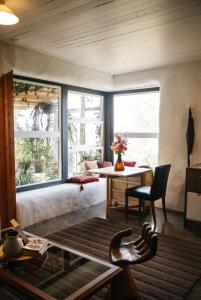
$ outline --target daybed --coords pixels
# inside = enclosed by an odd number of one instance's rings
[[[94,182],[83,184],[84,188],[82,191],[80,188],[80,184],[70,183],[66,183],[33,190],[17,193],[17,219],[21,226],[24,227],[55,217],[60,215],[91,206],[99,203],[105,201],[106,195],[105,178],[99,178],[99,182]]]

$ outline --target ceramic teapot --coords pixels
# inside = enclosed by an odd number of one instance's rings
[[[4,256],[9,258],[10,257],[16,257],[20,255],[22,251],[23,245],[22,239],[19,237],[19,233],[17,231],[13,230],[10,230],[5,236],[6,238],[3,244],[3,248]]]

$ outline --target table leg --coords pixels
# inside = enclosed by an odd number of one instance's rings
[[[109,212],[110,198],[109,190],[110,188],[110,181],[109,176],[106,176],[106,217],[109,218]]]
[[[109,218],[109,214],[110,200],[110,179],[108,175],[106,178],[106,217]]]

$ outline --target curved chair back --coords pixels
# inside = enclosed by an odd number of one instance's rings
[[[152,199],[158,199],[164,197],[166,193],[167,183],[170,170],[171,166],[171,164],[166,164],[168,165],[164,165],[156,167],[155,169],[153,181],[151,188],[150,195]]]
[[[111,240],[109,251],[109,255],[110,261],[114,264],[124,268],[131,264],[139,264],[148,260],[155,256],[157,251],[157,246],[158,240],[157,235],[154,230],[152,230],[151,226],[147,222],[143,224],[142,233],[136,240],[129,242],[122,241],[122,239],[131,235],[133,231],[131,227],[120,231],[114,234]]]
[[[118,232],[112,237],[109,250],[109,254],[110,262],[122,268],[122,272],[112,280],[111,285],[111,298],[116,300],[120,300],[131,299],[135,300],[139,299],[137,291],[137,287],[131,270],[130,265],[134,264],[140,264],[150,259],[156,255],[157,249],[157,244],[158,240],[157,235],[154,230],[152,230],[148,223],[144,223],[142,230],[142,234],[134,241],[127,241],[121,240],[125,237],[129,237],[132,233],[132,228],[125,229]]]

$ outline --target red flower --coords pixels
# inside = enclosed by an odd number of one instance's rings
[[[116,134],[114,138],[114,142],[113,142],[111,147],[110,145],[111,150],[115,152],[116,154],[121,153],[125,153],[123,152],[127,150],[127,138],[125,137],[120,136],[122,135]]]

